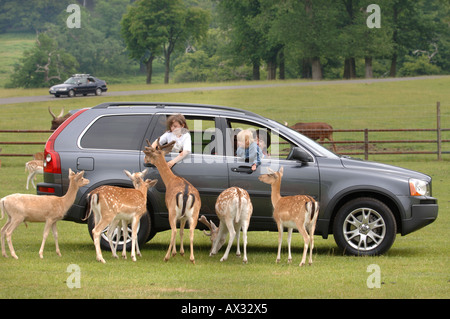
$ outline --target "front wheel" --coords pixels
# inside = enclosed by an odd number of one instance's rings
[[[384,253],[389,250],[395,240],[397,229],[395,218],[389,207],[377,199],[371,198],[357,198],[347,203],[339,209],[334,221],[333,230],[335,240],[338,246],[348,254],[353,255],[379,255]]]
[[[141,217],[140,222],[138,226],[137,239],[139,247],[144,247],[143,246],[148,240],[151,228],[151,218],[148,212]],[[100,245],[102,250],[106,250],[110,251],[111,249],[106,235],[109,228],[108,225],[102,232],[100,236]],[[124,242],[123,231],[120,237],[117,236],[118,234],[117,230],[115,230],[112,237],[112,241],[113,245],[117,245],[117,251],[122,251]],[[126,248],[129,252],[131,250],[132,240],[131,238],[132,234],[132,230],[131,225],[128,225],[127,230],[127,235]],[[94,215],[92,212],[88,220],[88,227],[89,233],[92,239],[92,231],[95,226]],[[118,224],[121,225],[121,223]]]

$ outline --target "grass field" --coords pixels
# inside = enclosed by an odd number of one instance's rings
[[[13,241],[19,260],[0,258],[0,298],[175,298],[194,299],[217,298],[442,298],[450,298],[450,249],[448,231],[450,204],[450,155],[444,153],[444,161],[438,162],[435,155],[409,156],[379,156],[372,159],[426,173],[433,177],[433,195],[438,198],[440,207],[438,220],[425,228],[404,237],[399,236],[387,254],[377,257],[346,257],[337,247],[332,237],[325,240],[317,236],[312,267],[298,267],[303,244],[298,233],[293,236],[293,264],[287,264],[287,249],[284,243],[281,264],[275,264],[277,234],[270,232],[249,232],[248,265],[243,265],[240,259],[230,254],[228,262],[220,263],[223,248],[216,257],[208,257],[209,239],[197,230],[195,245],[196,266],[190,263],[188,256],[182,257],[178,255],[167,263],[163,262],[170,236],[169,232],[160,233],[141,249],[143,256],[135,264],[130,260],[113,260],[109,252],[104,253],[107,264],[103,265],[95,261],[95,250],[86,225],[59,221],[58,226],[62,258],[55,255],[53,237],[48,237],[43,259],[39,260],[38,252],[42,238],[43,224],[20,225],[14,234]],[[245,108],[281,122],[314,121],[328,122],[336,128],[435,128],[435,101],[441,101],[442,127],[450,127],[450,76],[442,79],[370,84],[335,84],[320,86],[296,87],[291,86],[274,88],[220,91],[204,91],[187,93],[117,97],[92,97],[54,100],[50,102],[8,105],[0,105],[0,129],[48,129],[50,125],[49,105],[55,110],[90,107],[105,101],[120,100],[146,101],[150,100],[217,104]],[[0,197],[17,192],[25,193],[26,176],[23,165],[27,158],[3,158],[0,173]],[[367,281],[371,273],[366,270],[372,264],[379,265],[381,274],[381,288],[368,288]],[[68,289],[71,278],[67,269],[72,263],[79,266],[81,288]],[[4,146],[2,152],[38,152],[42,147]],[[46,139],[42,136],[20,135],[21,140]],[[0,141],[20,138],[0,134]],[[110,90],[124,90],[121,86],[113,85]],[[0,90],[0,96],[9,95],[8,90]],[[339,138],[355,138],[349,134]]]

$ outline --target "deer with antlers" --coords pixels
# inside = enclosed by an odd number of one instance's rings
[[[273,217],[276,221],[279,235],[278,238],[278,250],[276,262],[280,262],[281,245],[284,227],[288,228],[288,262],[292,262],[291,249],[291,240],[292,232],[294,228],[298,230],[304,239],[304,249],[302,259],[299,266],[303,266],[306,261],[306,256],[308,249],[310,243],[309,265],[312,265],[312,251],[314,247],[314,233],[319,210],[319,203],[310,196],[306,195],[299,195],[282,197],[280,193],[282,176],[283,176],[283,168],[282,166],[278,172],[276,172],[268,168],[269,174],[260,175],[259,180],[267,184],[271,185],[271,200],[274,208]]]
[[[219,228],[211,221],[207,221],[206,217],[202,215],[199,220],[210,229],[210,233],[204,231],[205,235],[210,236],[212,247],[210,252],[210,256],[217,254],[217,253],[225,242],[227,234],[230,233],[229,238],[228,245],[224,254],[220,261],[225,261],[227,258],[236,234],[237,234],[237,250],[236,255],[240,257],[240,248],[239,241],[240,231],[242,228],[243,234],[243,248],[244,252],[243,263],[247,263],[247,252],[246,248],[247,244],[247,232],[253,210],[252,202],[247,191],[238,187],[230,187],[222,192],[217,199],[215,206],[216,213],[220,220]]]
[[[144,161],[156,166],[166,187],[165,200],[169,215],[169,221],[171,229],[171,238],[168,250],[163,261],[168,261],[171,256],[176,256],[176,247],[175,243],[177,230],[177,221],[180,220],[180,254],[184,256],[183,239],[183,232],[186,222],[189,222],[190,234],[190,261],[195,264],[194,252],[193,249],[194,233],[198,220],[199,213],[201,205],[201,201],[199,193],[197,189],[185,179],[174,174],[169,167],[165,159],[165,155],[171,151],[174,144],[174,141],[163,146],[160,145],[158,137],[157,143],[155,149],[147,139],[147,145],[144,151],[145,157]]]

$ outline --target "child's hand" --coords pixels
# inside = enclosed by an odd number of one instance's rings
[[[170,169],[176,164],[172,159],[171,161],[167,162],[168,165]]]
[[[254,171],[255,171],[257,167],[256,163],[255,165],[254,163],[251,168],[253,172]]]

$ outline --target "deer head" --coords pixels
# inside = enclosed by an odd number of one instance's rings
[[[158,159],[162,158],[172,150],[174,143],[175,145],[175,141],[174,141],[163,146],[161,146],[159,142],[159,137],[158,139],[156,148],[153,148],[149,140],[147,138],[146,141],[148,146],[145,147],[144,152],[145,156],[144,161],[144,163],[148,164],[149,163],[155,165]]]
[[[129,171],[125,170],[124,171],[124,172],[131,180],[133,184],[134,188],[138,188],[141,182],[142,183],[144,181],[144,177],[146,174],[148,169],[144,169],[142,172],[138,172],[131,174]]]
[[[67,113],[65,116],[64,113],[64,108],[63,108],[58,116],[56,116],[51,110],[49,106],[48,109],[48,110],[53,119],[52,118],[51,125],[51,130],[56,130],[69,116],[70,118],[70,113]]]
[[[69,167],[69,179],[70,183],[74,182],[77,187],[82,187],[87,185],[90,181],[82,176],[84,176],[84,171],[83,171],[76,173],[74,173]]]
[[[209,222],[203,214],[199,219],[199,221],[208,227],[210,231],[209,234],[205,229],[203,232],[205,235],[210,237],[212,245],[210,252],[210,256],[217,254],[217,253],[223,245],[225,243],[228,232],[223,232],[221,237],[219,239],[219,227],[216,226],[212,221],[211,219]],[[215,243],[218,241],[217,245]]]
[[[268,174],[260,175],[258,178],[260,181],[265,183],[271,185],[277,182],[281,182],[281,177],[282,179],[284,169],[281,167],[278,172],[273,171],[273,170],[268,167],[267,169],[269,173]]]

